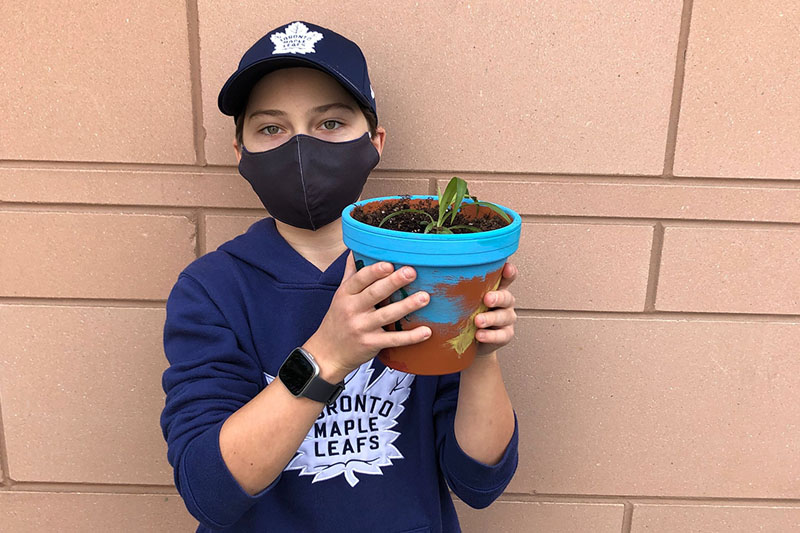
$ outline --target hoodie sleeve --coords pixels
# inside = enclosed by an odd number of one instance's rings
[[[162,377],[162,385],[166,394],[165,406],[161,416],[161,427],[168,446],[168,459],[174,470],[174,480],[189,512],[203,524],[211,528],[227,527],[236,522],[262,495],[273,487],[280,477],[262,492],[253,497],[244,491],[229,471],[221,455],[219,444],[219,433],[224,421],[260,391],[261,370],[254,357],[243,351],[220,310],[199,282],[183,272],[178,279],[167,300],[164,334],[164,346],[169,365]]]
[[[500,461],[494,465],[488,465],[472,458],[461,449],[455,437],[454,424],[460,379],[460,374],[450,374],[439,377],[436,398],[434,402],[434,419],[437,451],[440,467],[449,486],[460,499],[471,507],[479,509],[489,506],[503,491],[512,479],[518,465],[518,429],[516,413],[514,415],[514,432]]]

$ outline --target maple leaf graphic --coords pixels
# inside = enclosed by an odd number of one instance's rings
[[[300,22],[294,22],[286,27],[283,32],[276,32],[271,35],[270,39],[275,46],[272,54],[283,53],[302,54],[315,53],[314,45],[319,41],[323,39],[323,35],[315,31],[310,31],[306,25]]]
[[[325,407],[299,448],[297,453],[284,470],[299,470],[299,476],[313,476],[312,484],[342,475],[350,486],[354,487],[359,481],[357,474],[382,475],[382,467],[392,466],[392,459],[404,459],[403,455],[393,443],[400,436],[399,432],[391,430],[397,423],[397,418],[405,409],[403,404],[410,394],[414,375],[388,368],[384,369],[378,377],[370,382],[374,370],[372,360],[363,364],[345,378],[345,389],[333,407]],[[275,378],[264,373],[268,384]]]

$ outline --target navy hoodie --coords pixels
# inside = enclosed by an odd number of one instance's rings
[[[499,496],[514,475],[518,459],[516,418],[513,436],[498,465],[486,465],[471,458],[460,449],[453,431],[460,375],[416,376],[387,368],[375,358],[346,377],[346,389],[333,406],[326,406],[292,460],[273,483],[255,496],[245,492],[229,471],[220,454],[219,433],[223,422],[270,383],[290,350],[301,345],[317,330],[343,277],[347,250],[324,273],[295,251],[276,230],[274,219],[265,218],[252,225],[246,232],[193,262],[180,274],[168,298],[164,338],[165,352],[170,364],[162,379],[167,401],[160,420],[176,485],[189,511],[201,522],[198,531],[275,532],[451,532],[460,530],[448,488],[474,509],[486,507]]]

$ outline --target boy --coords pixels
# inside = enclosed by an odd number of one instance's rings
[[[448,487],[473,508],[486,507],[503,491],[516,469],[518,436],[515,416],[500,373],[495,351],[513,338],[514,298],[507,289],[517,270],[507,263],[500,288],[486,295],[487,312],[477,316],[479,351],[475,363],[459,375],[416,376],[385,368],[374,356],[384,347],[415,344],[431,335],[425,325],[408,331],[385,331],[382,327],[426,305],[430,296],[421,292],[380,308],[375,307],[416,276],[412,268],[379,263],[357,270],[342,240],[340,212],[358,198],[383,149],[386,133],[379,125],[365,60],[356,44],[331,31],[309,23],[295,22],[269,32],[247,52],[219,95],[220,111],[235,118],[237,132],[234,144],[240,170],[272,215],[252,225],[247,232],[193,262],[180,275],[168,299],[164,339],[169,366],[162,379],[167,402],[160,418],[177,487],[191,513],[201,522],[198,530],[306,532],[460,531]]]

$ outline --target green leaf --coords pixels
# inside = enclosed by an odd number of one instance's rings
[[[453,179],[457,180],[456,184],[456,193],[455,200],[450,221],[452,225],[456,216],[460,208],[465,196],[468,192],[467,187],[467,183],[462,179],[455,177]]]
[[[432,220],[426,227],[424,231],[425,234],[427,234],[431,232],[432,228],[433,228],[436,226],[436,222]]]
[[[502,216],[503,219],[510,223],[512,219],[501,208],[494,204],[487,202],[480,201],[482,202],[476,202],[476,205],[484,206],[488,207]]]
[[[423,214],[428,217],[433,221],[433,217],[426,212],[421,210],[415,209],[406,209],[404,210],[397,211],[388,215],[380,222],[379,227],[382,227],[385,222],[389,219],[395,216],[405,213],[410,212],[414,212]]]
[[[437,226],[441,226],[443,224],[446,210],[454,201],[457,188],[457,178],[453,177],[449,182],[444,192],[439,199],[439,218],[437,222]]]

